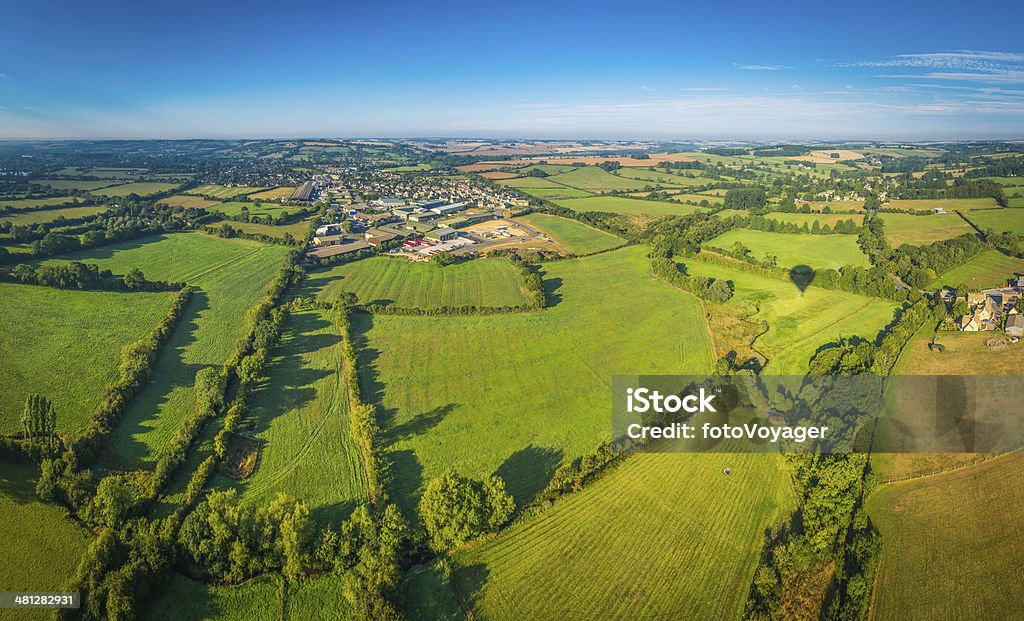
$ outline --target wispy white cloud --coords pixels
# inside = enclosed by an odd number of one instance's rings
[[[876,75],[877,78],[894,79],[917,79],[947,81],[959,81],[995,84],[1024,82],[1024,53],[995,51],[959,50],[955,51],[897,55],[890,58],[866,60],[837,64],[841,67],[900,68],[912,70],[925,70],[920,73],[901,73]]]
[[[641,90],[649,92],[654,92],[656,89],[649,87],[645,85],[641,85],[640,88]]]
[[[677,89],[680,91],[691,92],[716,92],[727,91],[728,89],[721,87],[685,87]]]
[[[1024,83],[1024,70],[1001,70],[986,72],[967,71],[955,72],[929,72],[921,74],[881,74],[874,77],[889,79],[920,79],[975,82],[993,84],[1007,84]]]
[[[735,64],[736,68],[741,70],[760,71],[780,71],[789,69],[793,68],[785,65],[771,65],[749,64]]]

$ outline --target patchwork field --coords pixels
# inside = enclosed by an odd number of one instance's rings
[[[953,238],[968,233],[974,233],[974,229],[963,219],[955,214],[934,214],[921,216],[906,214],[885,213],[878,216],[883,222],[885,236],[894,248],[907,244],[917,246],[926,245],[934,242]]]
[[[52,400],[57,411],[57,429],[63,433],[79,430],[87,424],[89,414],[99,405],[104,387],[117,378],[122,347],[141,338],[164,316],[173,298],[173,293],[127,293],[63,290],[39,286],[1,283],[0,294],[5,312],[5,321],[0,324],[0,388],[0,431],[8,432],[17,430],[27,395],[39,392]]]
[[[1013,344],[1002,350],[992,351],[984,344],[994,333],[939,332],[937,342],[943,345],[945,351],[941,352],[932,351],[928,346],[933,333],[929,330],[920,332],[908,344],[902,354],[895,371],[899,375],[953,375],[976,374],[982,369],[984,375],[1018,375],[1024,367],[1024,344]]]
[[[588,166],[552,176],[548,179],[567,186],[593,192],[600,192],[616,190],[631,190],[640,189],[652,183],[628,179],[614,175],[597,166]]]
[[[583,491],[564,500],[538,517],[457,554],[453,582],[481,619],[570,618],[648,618],[741,618],[765,531],[792,503],[789,481],[779,458],[765,455],[701,454],[642,454],[633,457]],[[723,475],[724,468],[733,468],[732,476]]]
[[[36,185],[48,186],[56,190],[77,190],[92,191],[112,186],[121,183],[121,181],[115,180],[78,180],[56,179],[45,179],[32,182]]]
[[[778,265],[785,267],[793,267],[799,265],[807,265],[815,269],[838,268],[848,265],[867,267],[870,263],[857,244],[856,236],[835,234],[829,235],[791,234],[743,229],[734,229],[709,241],[704,245],[730,250],[738,242],[750,250],[754,258],[761,259],[767,254],[777,257]]]
[[[276,200],[289,198],[294,192],[297,187],[291,186],[284,187],[278,187],[249,194],[249,198],[252,200]]]
[[[672,195],[672,200],[684,202],[690,202],[700,204],[704,202],[711,206],[718,206],[723,203],[723,199],[717,196],[700,194],[678,193]]]
[[[100,205],[89,205],[91,206],[71,207],[56,209],[48,209],[12,214],[0,214],[0,221],[8,221],[15,225],[25,226],[54,221],[59,218],[73,219],[92,215],[107,211],[108,207]]]
[[[91,193],[109,197],[123,197],[131,194],[135,194],[143,197],[172,190],[179,186],[179,183],[157,182],[137,182],[96,190]]]
[[[34,490],[39,469],[34,465],[19,465],[4,463],[0,465],[0,544],[4,551],[4,562],[0,568],[0,587],[6,591],[36,592],[43,591],[61,591],[66,589],[65,581],[72,578],[91,537],[90,533],[69,518],[61,507],[39,501]],[[40,610],[34,616],[23,610],[0,610],[0,619],[50,618]]]
[[[309,230],[310,224],[308,220],[301,220],[290,224],[280,225],[269,225],[260,223],[246,222],[238,222],[232,221],[227,223],[234,229],[238,230],[251,234],[255,234],[266,235],[270,237],[283,238],[286,233],[290,233],[295,240],[302,241]]]
[[[138,466],[142,461],[152,460],[192,406],[194,376],[203,366],[220,365],[227,358],[246,326],[246,310],[257,301],[287,254],[288,248],[238,239],[223,239],[199,233],[186,233],[160,236],[80,252],[66,258],[94,262],[120,275],[132,267],[139,267],[148,278],[186,281],[199,288],[170,340],[161,350],[152,374],[153,380],[137,395],[121,423],[111,436],[110,467]]]
[[[996,250],[986,250],[971,258],[965,263],[943,273],[932,282],[930,287],[935,288],[946,285],[955,287],[962,284],[974,290],[1004,286],[1009,278],[1016,275],[1024,275],[1024,260],[1013,257],[1007,256]]]
[[[82,201],[81,197],[54,197],[52,198],[30,199],[4,199],[0,198],[0,207],[9,207],[19,209],[36,209],[40,207],[66,204],[70,205]],[[9,217],[0,213],[0,218],[5,219]]]
[[[615,373],[701,373],[710,370],[714,357],[698,300],[651,278],[645,248],[631,247],[594,256],[546,264],[544,277],[551,305],[543,312],[476,317],[409,317],[356,315],[354,326],[357,330],[364,398],[380,402],[388,462],[392,463],[394,499],[410,512],[423,482],[451,467],[476,478],[496,472],[504,478],[517,502],[524,503],[544,487],[557,465],[592,449],[609,435],[607,406],[609,383]]]
[[[861,215],[840,213],[842,214],[829,214],[813,213],[809,214],[797,213],[785,213],[776,212],[765,214],[767,218],[781,222],[796,224],[800,226],[806,223],[810,228],[816,220],[820,226],[828,225],[834,228],[835,224],[841,221],[847,221],[852,220],[858,227],[862,225],[863,218]]]
[[[999,206],[993,198],[970,198],[966,199],[928,199],[906,200],[901,199],[893,200],[885,206],[890,208],[906,210],[929,210],[940,208],[946,211],[960,210],[987,209],[995,208]]]
[[[185,208],[201,208],[208,209],[220,204],[218,201],[208,199],[201,196],[193,195],[175,195],[161,200],[160,203]]]
[[[286,207],[274,202],[224,202],[209,208],[212,211],[220,212],[228,216],[236,216],[242,213],[243,208],[247,209],[251,216],[259,216],[264,217],[269,215],[275,218],[279,216],[294,212],[298,208],[294,207]]]
[[[411,262],[403,258],[385,257],[373,257],[368,259],[337,265],[325,270],[308,273],[301,295],[313,295],[330,302],[340,291],[353,291],[362,303],[392,304],[401,307],[429,307],[470,305],[483,306],[516,306],[527,302],[519,277],[510,263],[504,259],[475,259],[442,268],[428,262]]]
[[[748,311],[751,320],[768,322],[768,330],[754,341],[754,348],[769,359],[765,373],[773,375],[802,375],[806,373],[808,362],[818,348],[843,336],[858,336],[872,340],[882,328],[891,321],[897,305],[887,301],[845,292],[809,287],[803,292],[788,280],[780,280],[733,268],[693,260],[685,262],[689,274],[726,279],[734,285],[734,297],[727,303]]]
[[[186,194],[209,196],[216,199],[221,199],[228,200],[236,197],[267,190],[267,186],[236,186],[214,185],[204,185],[188,190],[187,189]]]
[[[349,434],[348,404],[343,377],[340,338],[332,323],[318,311],[306,311],[290,315],[280,343],[267,367],[267,384],[254,395],[248,418],[255,426],[242,432],[261,441],[261,450],[255,473],[241,482],[218,475],[218,485],[238,487],[243,500],[267,504],[281,491],[307,503],[315,520],[337,523],[345,519],[357,504],[366,502],[365,479],[359,459],[358,450]]]
[[[588,198],[557,200],[552,202],[567,208],[582,212],[595,211],[616,213],[630,215],[684,215],[698,212],[703,210],[696,206],[664,201],[646,200],[615,196],[601,196]]]
[[[992,230],[999,232],[1009,231],[1019,235],[1024,235],[1024,209],[994,209],[992,210],[975,210],[965,214],[968,220],[983,231]]]
[[[878,619],[1013,618],[1024,608],[1024,590],[1007,586],[1021,584],[1024,579],[1024,531],[1011,525],[1018,524],[1024,507],[1024,490],[1019,483],[1024,474],[1024,454],[1013,454],[947,473],[910,481],[885,485],[868,498],[865,509],[882,536],[881,558],[876,578],[871,618]]]
[[[545,233],[561,248],[572,254],[583,255],[609,249],[624,244],[625,240],[572,219],[540,213],[535,213],[517,218],[530,226]]]
[[[582,190],[561,186],[557,187],[516,187],[520,192],[540,198],[554,199],[563,198],[579,198],[591,196],[593,194]]]

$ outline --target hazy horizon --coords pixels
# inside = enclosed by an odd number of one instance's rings
[[[8,10],[9,24],[18,24],[0,44],[0,139],[254,139],[290,136],[458,136],[535,139],[761,140],[772,142],[819,140],[1010,140],[1024,138],[1024,52],[1017,35],[1024,7],[1001,3],[868,2],[857,5],[776,6],[750,2],[710,7],[651,1],[639,12],[614,3],[521,3],[512,8],[455,4],[309,5],[299,8],[260,3],[207,5],[189,0],[167,8],[112,2],[72,5],[20,4]]]

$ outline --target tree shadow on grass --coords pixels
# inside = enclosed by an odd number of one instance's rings
[[[469,565],[457,565],[452,572],[450,579],[451,586],[456,593],[457,598],[473,609],[479,609],[479,605],[483,597],[483,590],[489,578],[489,570],[482,562]]]
[[[39,474],[37,467],[33,464],[22,464],[0,463],[0,495],[20,504],[30,503],[36,501],[37,497],[35,492],[36,484]]]
[[[531,500],[547,486],[563,459],[564,453],[561,449],[548,448],[531,445],[517,451],[508,457],[502,465],[496,470],[495,474],[504,480],[509,493],[513,496],[517,506],[522,506]]]
[[[563,284],[563,279],[559,278],[544,278],[542,282],[545,295],[545,304],[548,308],[556,306],[562,301],[562,294],[558,293]]]
[[[385,430],[383,436],[387,443],[394,443],[426,432],[435,427],[449,414],[455,409],[456,404],[450,403],[416,415],[407,421],[395,425],[393,420],[389,420],[388,424],[384,426]]]
[[[55,257],[56,259],[85,262],[113,258],[117,253],[137,249],[150,244],[170,239],[171,234],[161,233],[106,245],[80,250],[68,255]]]
[[[336,528],[339,524],[348,519],[357,506],[357,504],[353,499],[344,501],[320,506],[311,509],[310,514],[311,519],[317,524],[322,526],[331,525]]]
[[[413,521],[417,520],[417,504],[419,491],[423,485],[423,466],[415,453],[411,450],[388,451],[385,458],[387,473],[386,479],[390,481],[390,487],[396,502],[406,518]]]
[[[176,388],[193,387],[197,372],[206,365],[185,363],[184,359],[188,349],[195,343],[201,314],[209,308],[208,294],[198,288],[193,294],[183,317],[174,330],[169,341],[160,350],[147,383],[135,396],[121,420],[113,430],[102,462],[112,467],[137,467],[151,452],[151,447],[137,438],[141,435],[153,430],[159,413],[167,404]]]

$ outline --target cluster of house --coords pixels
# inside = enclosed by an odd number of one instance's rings
[[[989,331],[998,330],[1001,324],[1007,336],[1019,338],[1024,337],[1024,315],[1017,309],[1018,301],[1024,294],[1024,276],[1012,286],[969,293],[966,299],[971,311],[958,319],[959,329],[968,332]]]

